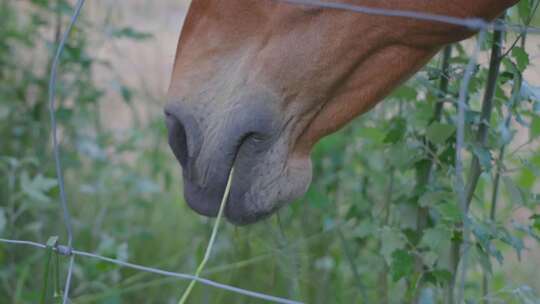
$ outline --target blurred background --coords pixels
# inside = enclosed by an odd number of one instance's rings
[[[452,47],[449,56],[438,55],[430,64],[374,110],[318,144],[314,152],[314,182],[306,195],[270,218],[253,226],[236,227],[224,222],[204,277],[234,286],[311,303],[441,303],[453,272],[447,260],[452,242],[462,237],[456,224],[462,219],[453,190],[455,102],[469,53],[474,46],[474,39]],[[74,248],[126,261],[178,272],[193,273],[204,253],[213,221],[194,214],[183,201],[180,168],[168,147],[162,112],[179,34],[190,1],[178,0],[88,1],[65,49],[58,80],[58,115],[68,200],[74,221]],[[472,158],[480,159],[482,173],[471,205],[472,235],[465,289],[467,303],[540,303],[540,147],[537,143],[540,136],[540,36],[508,34],[504,36],[506,53],[497,82],[488,145],[480,146],[475,141],[483,95],[486,85],[493,34],[487,35],[468,97],[466,173]],[[72,12],[73,0],[0,0],[0,237],[44,242],[55,234],[65,241],[52,155],[46,98],[49,66],[54,48]],[[130,270],[89,259],[77,258],[71,294],[73,303],[176,303],[188,282]],[[43,292],[45,251],[0,244],[0,303],[38,303]],[[198,284],[192,293],[191,303],[265,303],[254,299]],[[537,9],[538,1],[524,0],[508,12],[507,21],[520,24],[540,25]],[[439,100],[446,100],[441,118],[434,122],[433,110]],[[57,303],[61,299],[47,290],[48,303]],[[60,258],[63,271],[67,260]]]

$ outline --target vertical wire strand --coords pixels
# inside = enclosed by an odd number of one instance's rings
[[[68,208],[65,190],[61,159],[60,158],[60,150],[58,142],[56,114],[55,110],[56,92],[56,87],[58,68],[65,44],[74,25],[77,21],[85,1],[86,0],[78,0],[69,24],[64,33],[57,47],[51,68],[48,91],[49,95],[48,97],[50,118],[52,139],[53,143],[53,150],[55,162],[55,166],[60,193],[60,198],[64,224],[65,226],[68,240],[67,244],[71,251],[73,241],[73,233],[70,213]],[[69,262],[68,271],[64,291],[63,304],[67,304],[68,300],[74,261],[74,256],[72,255]]]
[[[468,233],[469,224],[468,215],[468,206],[465,191],[463,172],[463,149],[464,141],[465,121],[466,101],[470,83],[472,79],[482,45],[485,39],[486,33],[483,29],[480,33],[476,43],[475,48],[466,68],[460,88],[458,102],[458,114],[456,123],[457,125],[455,169],[455,185],[459,203],[463,218],[463,241],[457,249],[461,256],[461,274],[459,282],[460,284],[455,302],[460,303],[463,296],[464,282],[466,278],[465,274],[466,263],[467,265]],[[456,267],[454,274],[454,288],[458,272]],[[449,290],[449,295],[453,294],[455,290]]]
[[[71,254],[70,257],[68,266],[68,270],[66,278],[66,281],[63,294],[62,304],[66,304],[69,303],[69,294],[72,277],[74,263],[75,255]]]

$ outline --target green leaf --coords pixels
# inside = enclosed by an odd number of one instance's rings
[[[480,265],[484,271],[488,273],[492,273],[492,265],[490,257],[483,249],[480,245],[478,245],[474,247],[475,250],[470,251],[473,253],[474,257]]]
[[[492,166],[492,158],[491,154],[489,150],[483,147],[477,146],[473,146],[472,150],[475,155],[478,159],[480,164],[483,171],[489,172],[491,170]]]
[[[535,102],[534,108],[535,112],[538,112],[536,102],[537,104],[540,100],[540,86],[536,86],[532,85],[525,80],[522,80],[522,82],[519,94],[522,98],[530,101]]]
[[[7,222],[7,221],[4,209],[0,207],[0,236],[4,234],[3,233],[5,229]]]
[[[51,248],[55,247],[58,241],[59,237],[57,236],[53,236],[49,237],[49,238],[46,243],[46,246]]]
[[[126,103],[130,104],[133,98],[133,93],[131,89],[123,85],[120,87],[120,91],[123,99]]]
[[[436,204],[435,208],[443,218],[449,220],[453,222],[459,221],[462,219],[462,215],[461,211],[457,205],[457,204],[449,202],[450,203],[446,203]]]
[[[439,259],[439,254],[435,252],[431,251],[427,251],[429,252],[423,252],[421,257],[424,264],[426,266],[429,268],[435,267],[434,266]]]
[[[433,103],[421,102],[423,103],[419,103],[415,104],[415,110],[412,114],[413,116],[413,120],[416,129],[427,129],[427,127],[432,120],[433,118]]]
[[[23,172],[20,179],[21,187],[24,193],[31,198],[37,201],[44,202],[49,202],[50,198],[47,196],[47,192],[53,188],[57,186],[57,180],[44,177],[40,174],[36,175],[33,179],[30,179],[27,172]]]
[[[493,245],[492,240],[496,237],[498,232],[495,229],[495,228],[485,223],[472,220],[471,225],[472,231],[479,244],[484,252],[496,258],[498,262],[502,264],[503,258],[502,253]]]
[[[435,270],[432,272],[437,279],[442,284],[450,282],[451,278],[452,280],[452,275],[450,271],[443,269],[437,269],[439,270]]]
[[[420,197],[418,202],[419,206],[424,207],[432,207],[436,205],[447,201],[447,200],[451,194],[447,192],[443,191],[438,191],[434,192],[428,192],[423,195]]]
[[[391,147],[387,152],[386,155],[388,159],[388,164],[397,169],[401,169],[405,170],[414,164],[414,158],[418,156],[419,148],[411,147],[405,144],[397,144]]]
[[[368,219],[363,221],[358,225],[355,228],[352,232],[352,236],[359,238],[365,238],[374,234],[377,229],[377,225],[370,220]]]
[[[537,115],[532,115],[532,119],[530,127],[529,136],[531,141],[535,139],[540,136],[540,117]]]
[[[381,247],[380,252],[390,266],[392,260],[391,257],[392,253],[396,250],[404,248],[406,244],[406,238],[404,234],[400,231],[398,231],[389,227],[385,227],[381,229],[379,237],[381,241]]]
[[[500,146],[509,144],[513,138],[514,132],[508,127],[504,121],[502,121],[498,124],[497,129],[498,137],[498,142]]]
[[[533,229],[533,227],[526,225],[521,224],[515,221],[512,221],[512,226],[517,230],[525,233],[529,236],[533,238],[537,241],[540,242],[540,235],[536,234],[532,229]]]
[[[399,88],[395,90],[391,97],[399,99],[406,100],[415,101],[417,96],[417,92],[416,88],[410,86],[404,85],[403,85],[399,87]]]
[[[130,27],[127,27],[118,29],[112,31],[111,35],[116,38],[128,38],[136,40],[144,40],[152,37],[152,35],[144,32],[138,31]]]
[[[517,180],[517,184],[523,189],[527,189],[527,190],[531,189],[534,185],[536,181],[536,177],[533,171],[529,170],[525,167],[519,175]]]
[[[362,138],[370,139],[374,142],[381,142],[385,136],[384,132],[379,128],[375,128],[365,127],[364,128],[360,128],[357,132],[358,136]]]
[[[73,109],[68,108],[64,107],[61,107],[57,110],[56,115],[57,113],[57,118],[58,120],[67,121],[72,118],[74,113]]]
[[[11,111],[10,110],[8,107],[0,107],[0,120],[4,120],[5,119],[9,116]]]
[[[540,214],[534,214],[529,218],[533,223],[532,222],[532,227],[537,230],[540,231]]]
[[[506,228],[502,227],[500,227],[497,232],[497,238],[501,241],[511,246],[515,250],[519,260],[521,259],[521,253],[524,248],[524,244],[522,240],[520,238],[516,237],[509,232]]]
[[[517,204],[523,205],[525,202],[525,197],[521,189],[516,185],[512,179],[504,175],[503,180],[504,184],[509,195],[512,201],[512,203]]]
[[[329,205],[330,201],[327,197],[327,196],[323,191],[319,191],[318,187],[312,185],[309,189],[305,196],[310,205],[316,208],[318,208],[323,209]]]
[[[521,21],[525,23],[529,17],[531,13],[531,5],[530,0],[520,0],[517,5],[519,17],[521,20]]]
[[[408,251],[400,249],[393,252],[392,255],[392,263],[390,268],[393,280],[396,282],[400,279],[406,276],[411,274],[413,272],[414,264],[414,259],[412,255]]]
[[[437,122],[433,122],[428,128],[426,134],[427,138],[432,142],[436,144],[441,144],[445,142],[455,131],[455,126],[448,124],[441,123]]]
[[[430,271],[425,274],[425,280],[435,285],[443,286],[444,285],[451,281],[452,277],[452,276],[451,272],[445,269],[437,269]]]
[[[430,228],[424,230],[421,242],[421,246],[430,248],[435,251],[439,250],[443,242],[450,240],[451,232],[441,227],[436,227]]]
[[[390,124],[390,128],[386,135],[385,140],[384,138],[384,143],[395,143],[401,140],[404,136],[406,132],[406,123],[405,119],[399,117],[394,119],[393,119]]]
[[[522,48],[517,46],[512,49],[512,57],[515,59],[518,70],[522,72],[526,69],[529,64],[529,56],[527,52]]]
[[[533,112],[536,114],[540,114],[540,102],[538,101],[534,101],[533,104]]]

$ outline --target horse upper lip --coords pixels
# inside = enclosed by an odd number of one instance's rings
[[[220,156],[228,159],[220,159],[216,165],[214,159],[213,164],[209,164],[203,171],[196,169],[196,158],[189,158],[183,173],[184,179],[184,192],[186,200],[189,206],[198,213],[207,216],[216,216],[225,191],[229,175],[234,165],[236,158],[237,150],[230,159],[225,153]],[[234,186],[234,177],[231,186],[231,193]]]

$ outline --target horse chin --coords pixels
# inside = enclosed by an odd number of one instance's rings
[[[281,175],[269,183],[267,179],[254,180],[246,191],[246,185],[239,174],[240,179],[235,181],[234,178],[224,211],[224,214],[228,221],[235,225],[241,226],[253,224],[269,217],[282,207],[304,195],[311,180],[311,168],[303,170],[295,169]],[[184,193],[188,206],[197,213],[204,216],[213,217],[217,216],[219,209],[219,204],[220,198],[216,196],[210,197],[207,196],[204,189],[194,186],[188,181],[184,181]],[[264,187],[260,187],[261,182],[268,185]]]

